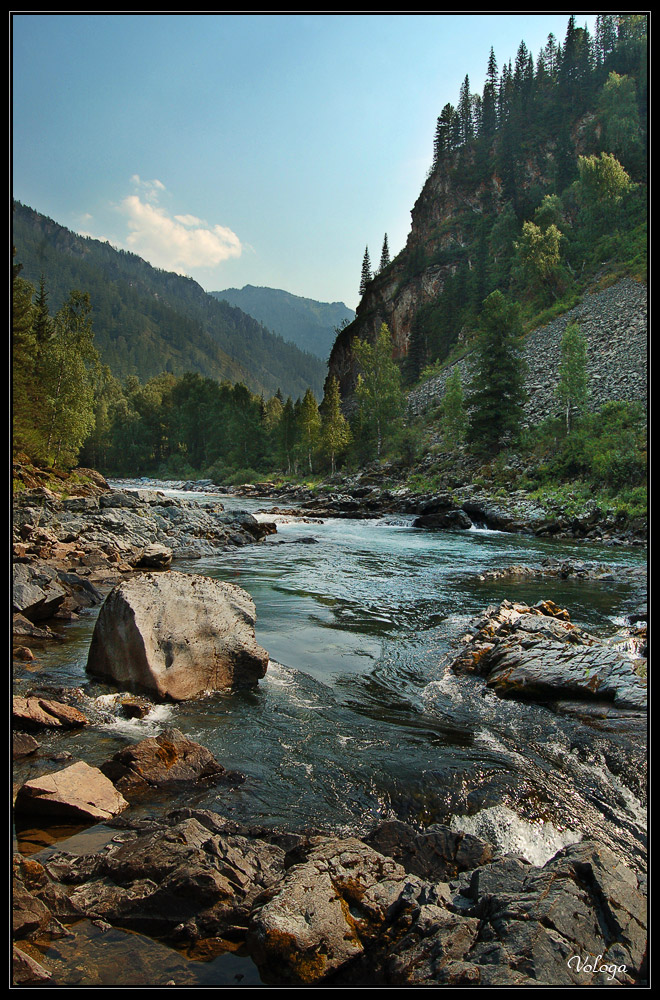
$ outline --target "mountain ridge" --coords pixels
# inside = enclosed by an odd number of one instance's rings
[[[246,284],[240,289],[235,287],[209,292],[213,297],[238,307],[277,334],[293,342],[300,348],[326,361],[336,337],[338,329],[355,318],[355,312],[340,301],[329,303],[298,295],[282,289]]]
[[[272,395],[279,389],[286,395],[301,396],[308,386],[320,397],[326,367],[317,357],[288,342],[236,306],[217,300],[193,279],[159,269],[137,255],[112,247],[110,243],[77,234],[16,200],[13,215],[13,242],[22,276],[37,287],[43,275],[52,313],[59,309],[73,288],[90,293],[96,345],[102,360],[120,380],[136,374],[143,382],[165,370],[179,375],[189,370],[221,381],[244,382],[252,391]]]

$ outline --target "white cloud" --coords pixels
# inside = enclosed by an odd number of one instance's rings
[[[137,174],[130,178],[139,192],[124,198],[119,207],[126,219],[129,231],[126,241],[127,247],[156,266],[187,275],[194,268],[215,266],[230,258],[240,257],[243,247],[238,237],[230,228],[219,225],[211,225],[191,214],[170,215],[158,202],[158,196],[166,187],[159,181],[142,181]]]

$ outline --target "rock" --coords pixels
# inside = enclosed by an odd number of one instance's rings
[[[125,797],[130,798],[151,788],[182,784],[188,787],[201,783],[229,777],[229,773],[217,761],[211,752],[202,746],[188,739],[177,729],[169,729],[154,738],[148,738],[119,751],[107,762],[100,767],[102,771]],[[240,776],[233,774],[234,780],[240,780]]]
[[[19,789],[15,805],[17,814],[37,814],[46,818],[66,818],[82,822],[99,822],[115,816],[128,807],[128,803],[101,771],[81,761],[59,771],[53,772],[28,781]]]
[[[12,654],[14,659],[21,660],[21,661],[30,662],[34,660],[34,655],[28,646],[21,645],[15,647]]]
[[[46,626],[38,626],[19,613],[14,613],[12,617],[12,633],[13,639],[19,641],[25,638],[33,640],[51,640],[61,638],[53,630]]]
[[[568,613],[547,600],[532,606],[505,601],[498,607],[488,608],[483,619],[477,623],[475,632],[466,638],[464,650],[453,660],[453,669],[459,672],[476,672],[485,677],[488,686],[503,696],[558,703],[579,698],[595,701],[609,701],[619,708],[645,710],[647,698],[645,683],[636,671],[634,660],[571,623]]]
[[[427,514],[417,517],[413,522],[413,527],[418,528],[442,529],[451,528],[469,529],[472,525],[470,518],[463,510],[450,510],[449,511]]]
[[[392,858],[408,872],[433,881],[445,881],[456,876],[460,872],[472,869],[491,860],[493,854],[491,846],[478,837],[438,824],[420,833],[400,821],[389,821],[378,827],[364,839],[376,851]]]
[[[184,700],[212,691],[254,687],[267,670],[268,653],[256,643],[254,628],[256,615],[254,605],[248,594],[236,585],[202,576],[171,572],[166,574],[141,574],[116,586],[104,601],[95,626],[87,663],[88,673],[111,680],[124,688],[138,688],[172,700]]]
[[[34,753],[40,748],[38,743],[30,734],[19,732],[12,734],[12,759],[17,759]]]
[[[214,814],[209,821],[204,813],[183,818],[167,818],[154,828],[143,832],[127,831],[100,854],[81,856],[59,853],[45,863],[49,876],[76,888],[68,890],[70,901],[87,917],[167,938],[178,944],[228,934],[239,940],[245,937],[249,910],[253,899],[283,875],[285,851],[261,839],[249,839],[231,823]]]
[[[139,568],[167,569],[171,565],[173,554],[171,549],[157,543],[153,543],[145,548],[135,565]]]
[[[83,713],[74,707],[60,702],[44,698],[32,697],[25,698],[13,696],[12,713],[13,722],[21,727],[36,728],[76,728],[87,725],[89,720]]]
[[[369,942],[376,938],[386,921],[389,912],[400,896],[407,877],[403,868],[355,838],[320,839],[305,861],[288,869],[283,879],[256,901],[250,918],[248,946],[266,980],[296,985],[308,985],[321,982],[361,955]]]
[[[37,576],[31,567],[23,563],[16,563],[13,568],[13,589],[12,596],[13,612],[21,614],[33,622],[45,620],[53,616],[64,601],[66,596],[65,590],[52,580],[45,580]]]
[[[40,963],[14,944],[12,952],[12,982],[14,986],[28,986],[33,985],[37,986],[48,981],[52,978],[52,974]]]

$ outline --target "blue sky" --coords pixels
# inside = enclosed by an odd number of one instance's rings
[[[466,73],[473,92],[481,92],[491,45],[500,70],[524,40],[535,59],[551,31],[563,43],[570,13],[422,14],[36,14],[13,15],[13,197],[69,228],[135,252],[159,267],[190,275],[208,291],[249,284],[283,288],[295,294],[356,307],[365,245],[377,265],[385,232],[393,256],[404,247],[410,228],[410,213],[430,167],[436,118],[447,102],[456,103]],[[596,14],[576,14],[576,21],[594,33]]]

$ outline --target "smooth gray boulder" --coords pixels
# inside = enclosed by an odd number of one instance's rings
[[[108,680],[124,688],[144,690],[162,699],[185,700],[213,691],[223,691],[254,687],[267,670],[268,654],[256,641],[254,629],[256,616],[254,603],[246,592],[236,585],[199,575],[169,572],[164,574],[145,573],[124,581],[112,590],[103,604],[94,630],[87,663],[88,673]]]

